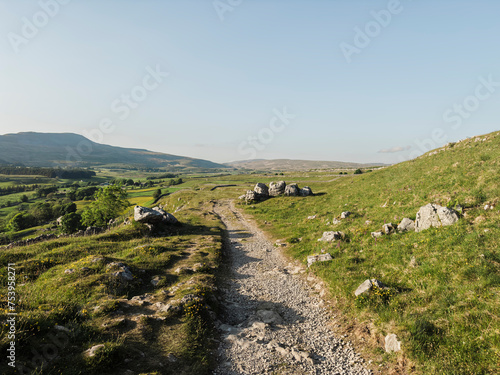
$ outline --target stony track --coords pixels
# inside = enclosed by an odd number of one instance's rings
[[[223,267],[224,276],[221,284],[221,303],[224,309],[217,325],[222,339],[217,352],[218,367],[214,370],[213,375],[274,374],[371,374],[363,365],[363,361],[349,343],[334,335],[330,327],[333,321],[333,317],[317,293],[307,284],[305,270],[299,265],[289,263],[281,253],[281,250],[268,241],[261,231],[237,211],[231,201],[218,201],[213,208],[227,227],[226,261]]]

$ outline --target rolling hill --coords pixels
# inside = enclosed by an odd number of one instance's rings
[[[317,170],[340,169],[367,168],[377,166],[383,166],[386,164],[380,163],[355,163],[351,162],[329,161],[298,160],[286,159],[275,159],[271,160],[257,159],[249,160],[236,161],[228,163],[224,163],[228,166],[240,169],[276,171],[302,171]]]
[[[23,133],[0,135],[0,164],[6,164],[42,167],[84,167],[105,166],[147,168],[158,168],[172,171],[216,169],[229,169],[227,165],[218,164],[210,161],[150,151],[143,149],[124,148],[96,143],[80,135],[71,133],[47,133],[23,132]]]

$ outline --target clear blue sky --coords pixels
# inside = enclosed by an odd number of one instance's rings
[[[54,1],[0,0],[0,134],[27,131],[91,133],[105,144],[140,148],[225,162],[253,157],[392,163],[422,153],[425,149],[469,136],[499,130],[500,92],[499,1],[423,0],[358,1],[230,0],[72,0],[55,8]],[[148,67],[170,73],[158,84],[148,77]],[[285,109],[292,116],[285,123],[274,117]],[[112,121],[105,133],[97,129],[104,118]],[[122,95],[131,95],[132,90],[139,102],[124,102]],[[248,143],[248,137],[255,137],[258,143]],[[372,34],[363,38],[356,30]]]

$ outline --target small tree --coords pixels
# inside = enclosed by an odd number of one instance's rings
[[[127,199],[127,193],[118,185],[111,185],[97,191],[95,195],[95,200],[91,204],[86,207],[82,214],[82,223],[86,226],[97,226],[104,227],[112,219],[116,218],[124,209],[130,205]]]
[[[71,234],[76,232],[81,229],[83,229],[83,226],[81,222],[82,218],[78,213],[72,212],[64,215],[61,220],[62,229],[63,233]]]
[[[25,194],[21,196],[20,201],[24,203],[27,202],[28,202],[29,199],[27,195]]]
[[[356,169],[354,173],[355,174],[362,174],[363,172],[362,173],[361,169]]]
[[[26,228],[26,221],[24,216],[22,213],[18,213],[10,220],[7,226],[9,230],[16,232],[22,230]]]
[[[162,194],[162,190],[160,189],[158,189],[154,192],[153,197],[156,201]]]

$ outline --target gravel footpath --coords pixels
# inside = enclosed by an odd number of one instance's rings
[[[230,201],[218,201],[213,208],[227,227],[228,241],[226,248],[226,256],[228,260],[223,267],[225,277],[221,284],[221,303],[224,309],[217,325],[222,339],[217,352],[218,367],[214,370],[213,375],[272,374],[372,374],[362,364],[363,360],[357,355],[350,344],[335,336],[328,327],[333,318],[319,297],[306,282],[303,268],[287,262],[279,250],[268,241],[259,229],[243,218]]]

